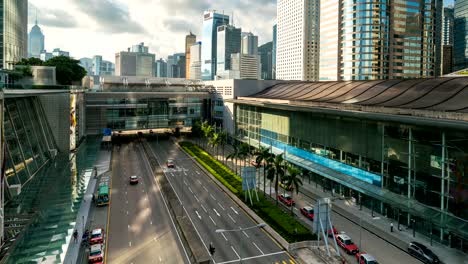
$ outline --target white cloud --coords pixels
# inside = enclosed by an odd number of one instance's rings
[[[166,58],[170,54],[178,52],[184,52],[185,36],[191,30],[201,41],[202,18],[204,9],[214,9],[229,15],[234,13],[235,25],[243,30],[259,35],[259,45],[272,40],[272,27],[276,19],[276,0],[133,0],[60,0],[58,5],[51,5],[49,0],[29,0],[30,5],[29,28],[34,24],[35,14],[33,7],[37,7],[39,24],[44,32],[46,40],[45,46],[48,51],[57,48],[69,51],[73,57],[78,58],[101,54],[107,60],[114,61],[115,53],[126,49],[132,45],[143,42],[150,47],[150,52],[155,53],[157,58],[161,57]]]

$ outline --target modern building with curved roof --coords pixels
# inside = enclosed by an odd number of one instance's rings
[[[416,231],[429,235],[429,229],[443,243],[449,244],[449,234],[452,246],[467,252],[468,242],[468,77],[445,77],[426,79],[401,79],[366,81],[305,82],[279,82],[249,96],[239,97],[224,101],[234,104],[235,137],[256,147],[262,146],[270,148],[274,154],[283,153],[288,162],[302,168],[309,179],[329,190],[349,198],[355,198],[357,202],[408,226],[413,219],[419,227]]]

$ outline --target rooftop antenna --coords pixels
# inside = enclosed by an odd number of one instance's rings
[[[38,23],[38,19],[37,16],[38,18],[37,13],[37,6],[36,8],[36,18],[35,22],[36,26]]]

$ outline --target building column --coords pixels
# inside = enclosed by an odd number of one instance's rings
[[[440,198],[441,204],[440,208],[442,212],[441,216],[442,218],[445,210],[445,200],[444,202],[445,196],[445,182],[446,162],[446,143],[445,132],[442,132],[442,154],[441,161],[442,159],[441,166],[441,193]],[[440,231],[440,241],[442,241],[444,232],[443,228],[441,228]]]
[[[343,152],[344,151],[340,150],[340,162],[343,162]]]
[[[412,149],[412,143],[413,139],[412,134],[412,130],[413,129],[409,128],[409,132],[408,149],[408,179],[407,197],[409,201],[411,198],[411,183],[412,165],[412,158],[413,154]],[[407,217],[407,224],[409,227],[410,221],[410,217]]]

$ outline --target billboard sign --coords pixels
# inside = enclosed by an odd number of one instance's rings
[[[241,169],[242,186],[242,190],[250,190],[255,189],[256,185],[256,168],[254,167],[245,167]]]

